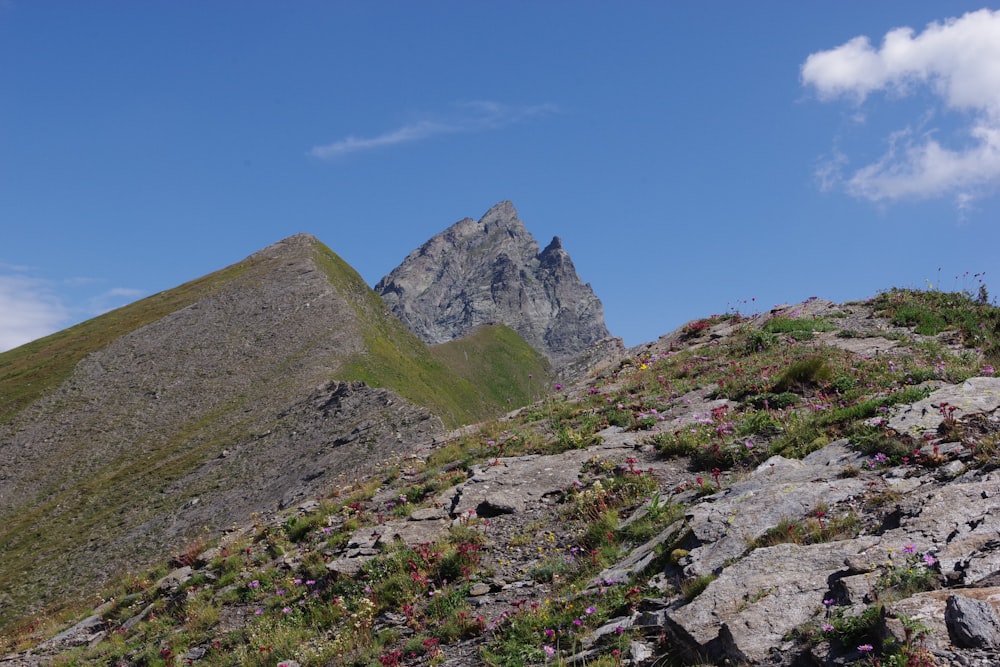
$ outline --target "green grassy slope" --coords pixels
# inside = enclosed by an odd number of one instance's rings
[[[549,392],[553,375],[552,369],[546,358],[524,342],[516,332],[503,325],[482,326],[461,339],[431,347],[433,357],[476,386],[489,400],[491,405],[507,405],[520,406],[538,399]]]
[[[465,340],[430,349],[391,314],[377,294],[366,286],[359,276],[348,264],[327,248],[316,247],[317,263],[341,293],[352,295],[352,305],[363,326],[366,352],[349,360],[339,379],[364,381],[371,386],[389,388],[411,401],[428,408],[452,427],[493,416],[510,405],[523,405],[531,400],[533,376],[548,375],[548,362],[512,331],[504,327],[492,327]],[[468,363],[464,350],[470,353],[480,363]]]

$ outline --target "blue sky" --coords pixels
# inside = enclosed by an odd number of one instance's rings
[[[975,273],[999,279],[1000,198],[1000,3],[932,2],[522,2],[230,2],[0,0],[0,351],[219,269],[295,232],[312,232],[374,284],[425,240],[463,217],[478,218],[496,202],[509,198],[542,247],[556,234],[603,302],[608,328],[631,346],[657,338],[689,320],[735,308],[747,313],[814,296],[840,301],[866,298],[892,286],[976,289]]]

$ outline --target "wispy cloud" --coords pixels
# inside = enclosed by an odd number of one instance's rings
[[[146,291],[125,287],[112,287],[93,293],[93,287],[109,282],[100,278],[73,278],[57,281],[32,276],[30,267],[0,263],[0,325],[0,353],[58,331],[76,322],[91,318],[127,304],[145,295]]]
[[[930,24],[918,35],[908,26],[888,31],[878,49],[863,35],[833,49],[810,54],[801,68],[802,85],[814,88],[820,100],[848,99],[860,108],[874,93],[884,91],[897,100],[928,90],[952,113],[947,116],[962,123],[955,140],[946,145],[941,128],[929,127],[927,113],[913,126],[902,128],[887,138],[888,149],[878,160],[841,174],[839,184],[850,195],[874,201],[886,201],[951,196],[963,210],[977,198],[1000,189],[1000,12],[985,9]],[[831,166],[844,167],[844,159],[838,155],[835,165],[821,165],[820,181],[830,184]]]
[[[69,310],[55,293],[50,282],[22,275],[0,275],[0,351],[4,351],[57,331],[68,323],[70,316]]]
[[[322,159],[334,159],[353,153],[423,140],[442,134],[488,131],[496,130],[532,118],[554,113],[557,109],[555,105],[545,104],[525,106],[507,105],[492,101],[475,101],[458,104],[453,111],[440,117],[417,121],[372,137],[359,137],[351,135],[328,144],[314,146],[309,151],[309,155]]]

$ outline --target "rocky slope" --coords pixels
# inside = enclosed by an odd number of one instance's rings
[[[532,346],[547,356],[556,367],[579,360],[601,342],[609,351],[621,353],[621,343],[612,339],[605,325],[602,304],[588,284],[582,282],[557,236],[542,251],[508,200],[493,206],[478,222],[468,218],[459,221],[411,253],[401,264],[374,287],[394,313],[425,342],[433,344],[454,340],[483,324],[502,323],[511,327]]]
[[[397,451],[419,449],[443,434],[445,427],[495,413],[513,397],[523,404],[530,371],[544,378],[544,362],[521,342],[487,337],[476,345],[497,357],[491,372],[508,372],[504,395],[497,395],[480,371],[449,368],[398,322],[351,268],[311,236],[299,235],[280,242],[223,271],[0,356],[0,538],[0,625],[120,575],[122,561],[137,569],[267,509],[294,504],[373,469]]]
[[[171,573],[163,567],[104,594],[105,603],[59,634],[25,627],[3,665],[69,664],[336,665],[812,665],[995,665],[1000,661],[1000,506],[1000,380],[994,378],[1000,310],[962,295],[893,290],[864,303],[840,304],[814,300],[748,318],[733,314],[704,318],[633,351],[622,365],[503,418],[458,432],[417,454],[394,459],[381,473],[236,530],[212,548],[189,552]]]

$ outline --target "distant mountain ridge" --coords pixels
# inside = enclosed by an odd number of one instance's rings
[[[0,355],[0,629],[7,621],[105,580],[123,560],[139,565],[176,551],[206,531],[215,532],[260,513],[314,496],[395,456],[409,453],[443,435],[445,427],[473,422],[528,402],[549,373],[547,361],[504,326],[483,329],[474,342],[458,340],[433,352],[388,311],[382,301],[348,264],[310,235],[300,234],[279,242],[228,268]],[[460,365],[462,346],[473,346],[490,366]]]
[[[542,249],[525,227],[511,201],[502,201],[488,210],[478,222],[466,217],[421,245],[374,287],[389,307],[418,337],[430,344],[449,342],[484,324],[503,323],[515,330],[524,340],[549,358],[556,367],[578,360],[599,343],[612,339],[604,322],[603,307],[591,287],[580,279],[558,236]]]

